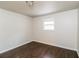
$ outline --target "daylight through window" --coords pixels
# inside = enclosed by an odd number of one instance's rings
[[[44,24],[44,30],[54,30],[54,23],[55,25],[54,21],[45,21]]]

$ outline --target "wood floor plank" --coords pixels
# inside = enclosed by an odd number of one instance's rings
[[[58,47],[45,44],[37,42],[33,42],[35,41],[29,43],[14,49],[1,54],[0,53],[0,58],[78,58],[77,52],[72,50],[62,48]]]

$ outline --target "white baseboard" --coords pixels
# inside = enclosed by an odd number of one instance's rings
[[[45,42],[41,41],[34,40],[34,41],[47,44],[50,45],[51,45],[63,48],[71,50],[77,51],[77,49],[70,48],[58,45]]]
[[[8,51],[16,48],[26,44],[30,42],[32,41],[30,41],[25,43],[15,46],[17,47],[13,47],[5,50],[0,51],[0,54]]]

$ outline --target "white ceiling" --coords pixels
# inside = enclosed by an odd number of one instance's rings
[[[40,16],[49,14],[62,11],[66,10],[75,9],[73,8],[78,8],[79,6],[79,1],[35,1],[33,7],[31,8],[29,8],[25,1],[0,1],[0,8],[6,9],[12,11],[26,15],[33,16]]]

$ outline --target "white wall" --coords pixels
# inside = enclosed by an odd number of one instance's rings
[[[76,9],[72,10],[71,10],[58,13],[50,15],[39,17],[34,18],[33,21],[33,34],[34,38],[33,36],[34,41],[37,41],[52,45],[53,45],[65,48],[75,50],[77,50],[77,18],[78,14],[77,16],[78,10]],[[55,21],[55,30],[53,31],[47,31],[43,30],[43,23],[44,21],[48,21],[51,20]]]
[[[77,45],[78,55],[79,57],[79,8],[78,11],[78,22],[77,22],[78,24],[77,28],[78,26],[78,31],[77,29],[78,32],[77,33],[78,37],[77,35],[78,40],[77,38]]]
[[[32,38],[32,33],[31,35],[32,31],[31,32],[32,28],[32,26],[31,28],[32,23],[31,19],[33,18],[30,18],[30,17],[19,14],[12,12],[1,9],[0,10],[0,53],[4,52],[10,49],[17,47],[26,43],[30,42]]]

